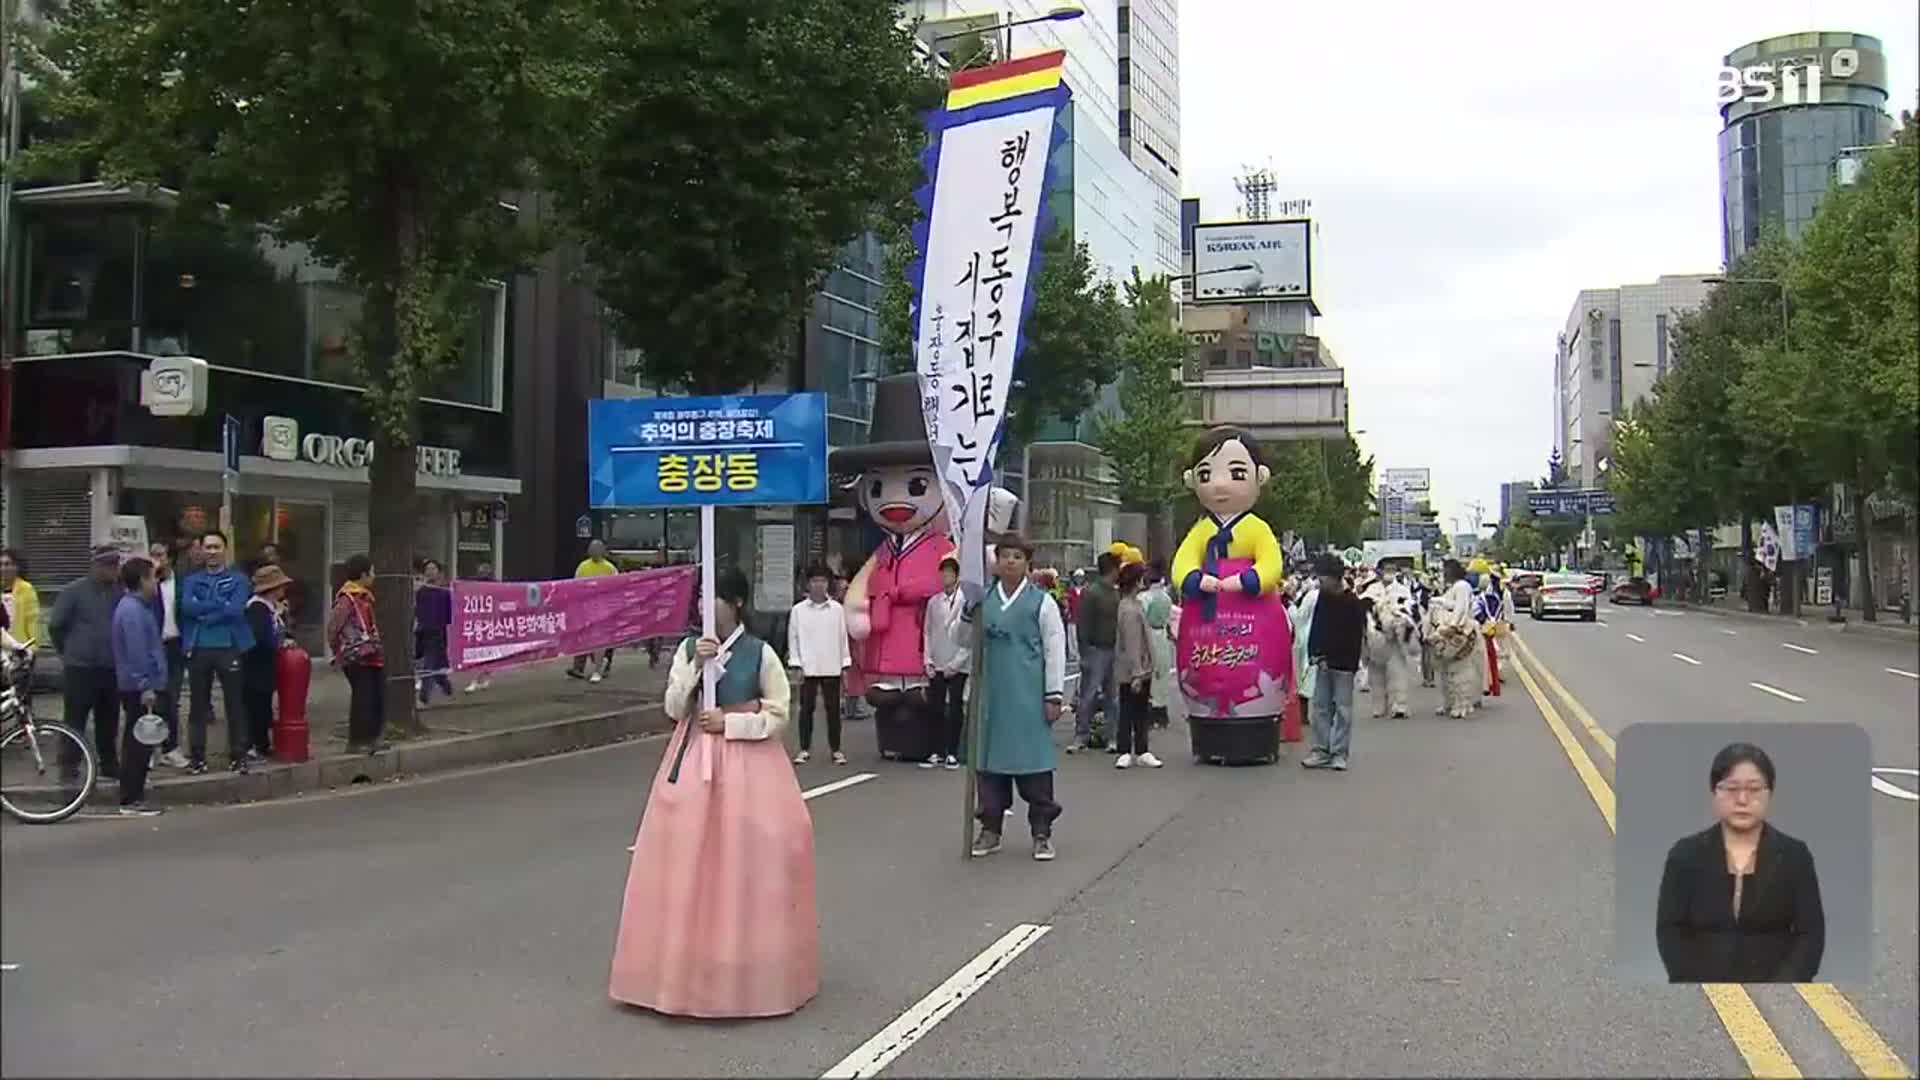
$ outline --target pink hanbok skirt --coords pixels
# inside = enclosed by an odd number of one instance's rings
[[[655,778],[634,848],[611,970],[609,994],[618,1001],[668,1014],[704,1018],[768,1017],[794,1013],[818,993],[820,956],[813,835],[810,815],[781,740],[730,741],[684,722],[677,726]],[[682,739],[692,737],[675,783],[668,780]]]

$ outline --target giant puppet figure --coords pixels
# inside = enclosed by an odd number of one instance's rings
[[[1292,630],[1280,590],[1284,562],[1279,542],[1268,522],[1250,514],[1270,473],[1257,440],[1245,430],[1218,426],[1202,436],[1183,480],[1201,504],[1202,514],[1175,552],[1170,574],[1183,604],[1175,655],[1179,687],[1187,707],[1193,754],[1201,761],[1278,761],[1279,719],[1293,690]]]
[[[884,533],[883,541],[851,579],[844,602],[850,638],[867,685],[866,698],[874,706],[876,738],[882,757],[923,761],[932,751],[933,733],[923,705],[928,676],[923,651],[927,600],[943,589],[939,563],[953,553],[941,489],[926,434],[915,374],[885,376],[876,382],[869,442],[833,451],[830,465],[835,472],[858,472],[854,492],[867,518]]]

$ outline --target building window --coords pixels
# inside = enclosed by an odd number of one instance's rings
[[[1609,349],[1610,397],[1612,414],[1617,417],[1622,415],[1624,390],[1622,364],[1621,319],[1614,318],[1609,321]]]
[[[140,223],[135,215],[118,212],[101,214],[63,214],[30,224],[26,228],[25,280],[27,306],[23,353],[37,355],[129,349],[136,320],[135,287],[138,271]]]

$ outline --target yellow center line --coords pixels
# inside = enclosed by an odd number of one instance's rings
[[[1566,703],[1570,711],[1597,745],[1602,749],[1610,761],[1617,758],[1615,740],[1556,678],[1547,666],[1540,662],[1523,640],[1515,633],[1513,639],[1525,656],[1527,662],[1560,700]]]
[[[1797,984],[1796,990],[1834,1036],[1865,1077],[1873,1079],[1906,1080],[1913,1075],[1901,1059],[1845,997],[1831,984]]]
[[[1734,984],[1713,984],[1701,986],[1727,1034],[1755,1077],[1770,1080],[1797,1080],[1802,1074],[1745,989]],[[1616,830],[1614,793],[1590,757],[1531,674],[1528,664],[1515,657],[1514,669],[1598,807],[1611,833]]]
[[[1526,660],[1515,657],[1517,672],[1600,809],[1611,831],[1615,830],[1614,793],[1528,672],[1530,666],[1566,705],[1609,759],[1617,760],[1615,742],[1516,634],[1513,638]],[[1839,990],[1830,984],[1797,984],[1797,991],[1865,1077],[1910,1080],[1915,1074]],[[1733,984],[1702,985],[1724,1027],[1757,1077],[1797,1077],[1801,1074],[1744,987]]]

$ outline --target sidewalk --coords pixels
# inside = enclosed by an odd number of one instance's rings
[[[346,754],[347,685],[342,675],[317,664],[309,697],[310,759],[297,765],[271,760],[243,774],[229,773],[225,724],[216,683],[214,716],[208,731],[208,772],[196,777],[166,766],[154,769],[148,780],[148,800],[158,806],[256,801],[436,771],[530,758],[623,740],[668,727],[659,706],[669,666],[664,655],[659,669],[650,669],[644,649],[618,652],[612,674],[599,685],[567,677],[565,660],[497,674],[488,689],[466,694],[466,678],[455,679],[455,698],[436,696],[433,705],[418,711],[428,733],[408,741],[392,740],[392,749],[376,755]],[[35,713],[58,720],[61,707],[56,695],[41,695],[35,701]],[[103,780],[92,799],[97,805],[117,801],[117,785]],[[184,744],[188,702],[179,705]]]
[[[1803,606],[1800,616],[1789,616],[1770,612],[1757,613],[1747,610],[1743,600],[1735,596],[1729,600],[1704,605],[1677,601],[1663,600],[1656,606],[1723,617],[1761,622],[1790,623],[1803,627],[1828,629],[1838,632],[1865,634],[1903,642],[1920,642],[1920,624],[1901,620],[1897,612],[1881,611],[1879,621],[1871,623],[1864,621],[1858,609],[1844,609],[1845,623],[1835,623],[1830,620],[1831,607]]]

